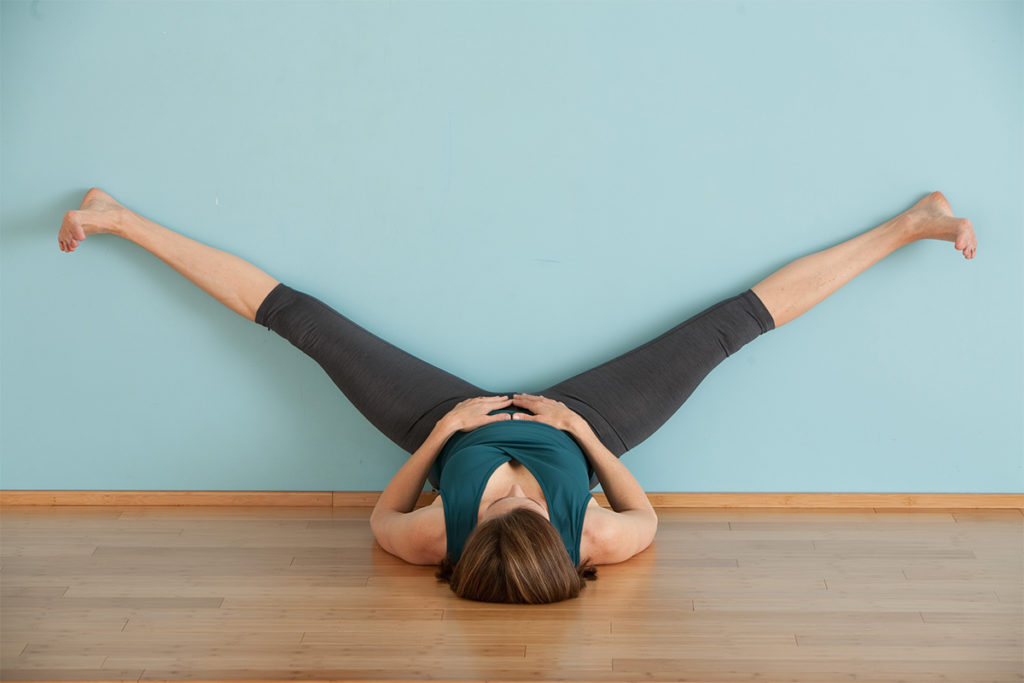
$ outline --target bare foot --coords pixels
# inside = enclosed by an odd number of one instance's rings
[[[112,232],[129,211],[129,210],[108,194],[97,188],[91,188],[84,197],[79,210],[66,211],[58,236],[59,248],[65,252],[73,252],[88,235]]]
[[[977,248],[977,239],[970,220],[965,218],[955,218],[949,203],[942,193],[937,191],[929,194],[916,203],[913,207],[903,214],[912,219],[914,239],[930,238],[953,242],[956,249],[962,251],[966,259],[974,258]]]

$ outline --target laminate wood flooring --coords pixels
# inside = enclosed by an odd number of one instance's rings
[[[375,545],[368,523],[370,508],[194,507],[0,507],[0,679],[5,680],[167,680],[752,681],[1004,682],[1024,680],[1024,517],[1019,510],[659,509],[660,527],[653,547],[628,562],[603,567],[578,599],[545,606],[498,605],[460,600],[433,577],[434,568],[408,565]]]

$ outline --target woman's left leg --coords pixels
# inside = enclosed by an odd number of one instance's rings
[[[717,304],[640,347],[539,393],[562,401],[586,418],[607,448],[617,456],[638,445],[669,419],[715,366],[757,336],[798,317],[885,256],[908,243],[925,238],[950,241],[969,258],[973,258],[978,244],[969,220],[954,217],[944,195],[935,191],[916,203],[911,209],[867,232],[828,249],[805,256],[780,269],[745,292]]]
[[[93,234],[113,234],[133,242],[149,251],[225,306],[252,321],[257,308],[265,296],[277,285],[278,281],[254,265],[235,255],[199,242],[155,222],[129,209],[108,194],[97,188],[91,188],[84,197],[79,210],[68,211],[65,215],[58,237],[61,250],[70,253],[76,250],[82,241]]]
[[[412,453],[426,440],[436,423],[460,401],[472,397],[488,395],[486,391],[399,348],[365,329],[315,297],[280,283],[266,297],[255,312],[254,321],[280,335],[318,363],[349,400],[377,429],[407,452]]]
[[[489,393],[400,349],[365,330],[319,300],[284,285],[254,265],[233,254],[208,246],[135,213],[98,188],[92,188],[85,196],[79,210],[67,212],[58,235],[59,247],[66,252],[74,252],[83,240],[94,234],[113,234],[129,240],[146,249],[235,313],[273,330],[315,360],[356,407],[378,429],[410,454],[422,444],[438,419],[463,399]]]

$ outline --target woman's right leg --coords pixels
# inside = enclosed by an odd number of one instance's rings
[[[869,231],[831,247],[800,258],[783,267],[751,288],[771,313],[776,327],[780,327],[805,313],[871,266],[901,247],[922,239],[949,240],[968,260],[974,257],[977,247],[977,239],[969,219],[955,217],[947,200],[941,192],[933,192],[915,203],[913,207]]]
[[[144,247],[233,311],[278,333],[320,364],[343,393],[371,423],[410,454],[428,437],[436,422],[462,399],[489,394],[484,390],[415,357],[372,334],[313,297],[290,288],[243,259],[188,238],[127,209],[109,195],[93,187],[86,195],[80,210],[66,213],[58,238],[61,250],[71,253],[88,235],[105,233],[118,235]]]
[[[873,229],[830,248],[797,259],[739,295],[720,302],[641,347],[538,393],[560,400],[587,419],[605,446],[617,457],[642,442],[670,418],[714,367],[753,339],[800,316],[896,249],[923,238],[951,241],[968,258],[973,258],[978,244],[970,220],[955,218],[945,197],[936,191],[917,202],[911,209]]]

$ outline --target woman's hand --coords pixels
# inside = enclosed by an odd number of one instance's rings
[[[533,415],[522,413],[515,413],[512,419],[540,422],[564,431],[571,432],[581,427],[581,423],[586,424],[581,416],[567,407],[564,403],[545,397],[526,394],[515,394],[511,402],[516,406],[531,411]]]
[[[512,403],[512,399],[507,396],[482,397],[467,399],[459,403],[443,417],[438,422],[436,427],[449,435],[459,431],[470,431],[490,423],[509,420],[511,416],[507,413],[499,413],[495,415],[488,415],[492,411],[509,407]]]

